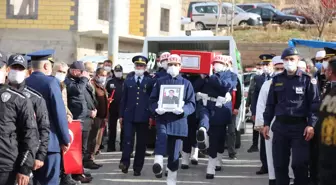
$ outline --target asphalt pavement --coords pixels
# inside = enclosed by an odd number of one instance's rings
[[[246,134],[242,135],[242,146],[238,151],[237,160],[230,160],[226,150],[223,162],[222,172],[216,172],[215,179],[211,180],[205,180],[207,160],[206,158],[199,159],[199,163],[197,166],[191,165],[188,170],[179,169],[177,180],[178,180],[177,184],[190,185],[195,185],[199,184],[208,185],[268,185],[268,180],[267,175],[256,175],[255,172],[260,168],[261,164],[259,160],[259,153],[246,153],[252,142],[252,125],[248,124]],[[89,170],[94,179],[90,185],[164,185],[166,182],[166,178],[156,179],[152,171],[152,167],[154,159],[154,156],[150,157],[146,157],[145,165],[140,177],[133,177],[132,165],[128,174],[123,174],[118,168],[119,161],[121,157],[121,152],[107,153],[102,152],[96,159],[96,163],[105,165],[103,167],[97,170]]]

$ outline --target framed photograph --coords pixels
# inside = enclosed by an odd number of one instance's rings
[[[176,108],[182,108],[182,103],[184,95],[184,85],[161,85],[160,89],[160,93],[158,105],[158,108],[162,108],[163,109],[167,112],[171,112]]]
[[[183,69],[186,69],[199,70],[201,65],[200,64],[201,60],[201,56],[199,55],[190,55],[183,54],[179,55],[181,56],[181,64]]]

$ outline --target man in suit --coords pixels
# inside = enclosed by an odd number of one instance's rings
[[[163,98],[163,102],[161,103],[166,104],[179,104],[179,98],[176,96],[174,96],[175,92],[174,94],[174,90],[169,90],[169,94],[168,96],[164,96]]]
[[[48,147],[47,156],[44,161],[44,165],[34,173],[34,184],[39,183],[45,185],[55,185],[59,183],[60,168],[61,156],[61,148],[64,153],[68,150],[70,143],[69,132],[66,113],[65,106],[62,97],[59,81],[54,77],[50,76],[52,71],[52,65],[49,59],[52,53],[48,52],[37,52],[35,53],[31,53],[30,56],[32,60],[32,67],[34,71],[31,76],[26,79],[26,84],[37,91],[42,95],[46,102],[47,108],[49,114],[50,130]]]

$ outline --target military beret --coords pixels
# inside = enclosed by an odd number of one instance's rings
[[[132,62],[135,64],[138,64],[147,65],[148,61],[149,60],[145,57],[141,55],[137,55],[139,56],[136,56],[132,58]]]
[[[295,55],[299,55],[298,50],[297,52],[296,48],[290,47],[288,48],[286,48],[283,52],[281,56],[281,59],[285,59],[286,57]]]

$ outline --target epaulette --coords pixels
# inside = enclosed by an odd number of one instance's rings
[[[9,87],[5,90],[8,92],[12,94],[14,94],[21,98],[26,99],[25,95],[20,92],[19,92],[14,89],[10,87]]]
[[[30,98],[30,94],[32,94],[37,97],[40,98],[42,98],[42,95],[40,93],[33,89],[27,86],[27,87],[24,88],[25,91],[22,93],[24,94],[29,98]]]

